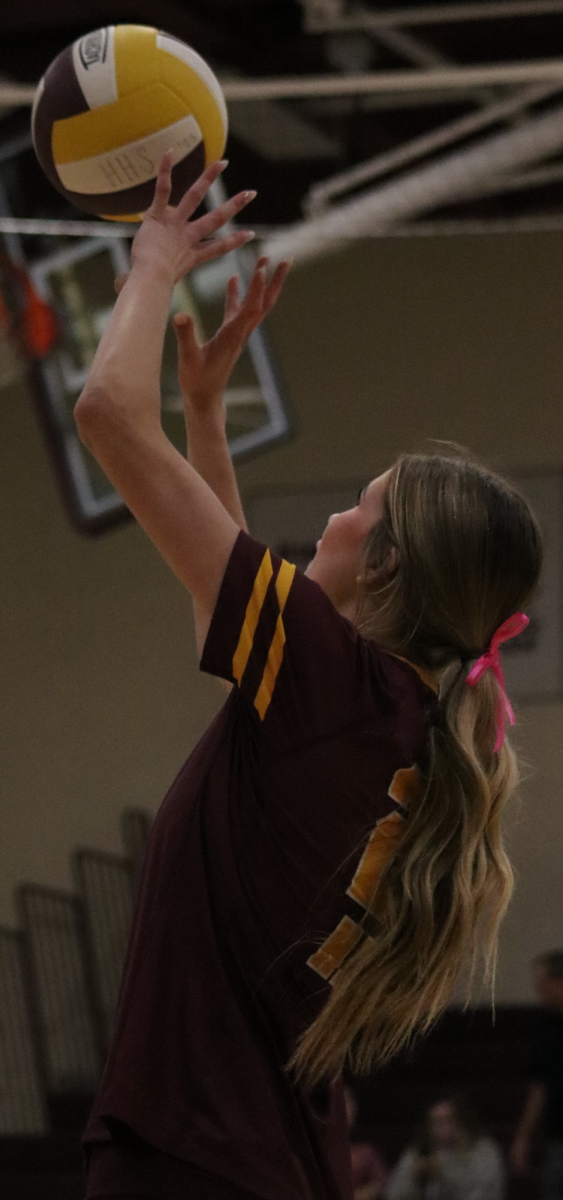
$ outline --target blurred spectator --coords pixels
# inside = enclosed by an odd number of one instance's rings
[[[388,1177],[388,1172],[384,1161],[381,1155],[370,1141],[357,1137],[356,1125],[358,1106],[356,1097],[350,1086],[345,1086],[346,1109],[347,1113],[351,1144],[352,1176],[354,1195],[354,1200],[377,1200],[385,1195],[385,1187]]]
[[[387,1200],[501,1200],[505,1193],[504,1167],[499,1149],[491,1139],[480,1135],[473,1116],[463,1098],[455,1097],[444,1099],[430,1107],[426,1115],[418,1141],[403,1154],[393,1172],[386,1193]]]
[[[510,1156],[513,1169],[518,1173],[523,1173],[528,1169],[534,1135],[541,1130],[548,1139],[542,1175],[542,1200],[561,1200],[563,1196],[563,949],[540,955],[533,963],[533,977],[534,987],[543,1011],[539,1014],[530,1065],[531,1084],[523,1114],[517,1129]]]

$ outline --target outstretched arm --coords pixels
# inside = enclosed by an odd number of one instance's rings
[[[166,438],[161,425],[160,371],[165,331],[174,283],[198,264],[244,244],[253,235],[243,232],[210,241],[206,239],[246,206],[253,193],[242,193],[197,221],[189,220],[222,167],[219,163],[208,169],[174,209],[168,205],[171,182],[171,156],[166,154],[159,173],[154,200],[132,245],[132,270],[118,298],[109,327],[101,339],[86,385],[74,411],[80,435],[173,571],[193,596],[199,644],[203,643],[224,571],[240,528],[201,477]]]
[[[278,265],[269,283],[266,278],[268,262],[267,258],[259,258],[243,300],[239,300],[239,283],[237,275],[229,280],[223,322],[213,337],[203,345],[198,345],[192,318],[186,314],[178,314],[174,320],[179,356],[179,379],[186,419],[189,461],[211,488],[239,527],[247,529],[226,436],[226,413],[223,397],[230,375],[251,334],[275,305],[290,267],[287,261]]]

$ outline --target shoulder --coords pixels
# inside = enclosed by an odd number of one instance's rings
[[[390,767],[416,762],[426,730],[428,708],[436,699],[411,665],[389,654],[371,640],[365,638],[352,622],[339,613],[320,585],[243,531],[239,533],[226,569],[201,660],[201,668],[237,684],[258,714],[266,730],[281,734],[281,724],[290,738],[314,740],[336,731],[364,727],[385,742],[385,761]]]

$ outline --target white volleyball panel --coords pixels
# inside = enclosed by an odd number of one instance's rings
[[[118,192],[144,183],[156,177],[162,157],[170,148],[173,152],[173,166],[193,151],[202,140],[201,130],[191,115],[153,134],[130,143],[113,151],[67,163],[57,164],[57,172],[64,187],[70,191],[87,195]]]
[[[114,26],[103,28],[92,32],[77,40],[73,46],[73,64],[78,82],[89,108],[93,109],[115,102],[118,98],[114,53]]]

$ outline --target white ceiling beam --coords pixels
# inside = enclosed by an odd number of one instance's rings
[[[25,106],[32,105],[36,89],[36,85],[14,84],[2,81],[0,84],[0,107]]]
[[[107,221],[58,220],[39,218],[29,219],[0,216],[0,235],[25,235],[79,237],[77,238],[96,237],[104,239],[134,237],[138,227],[137,223],[120,224]]]
[[[399,179],[388,182],[311,219],[300,222],[266,241],[262,251],[276,261],[288,258],[297,263],[330,254],[345,245],[352,238],[366,236],[412,219],[425,212],[474,194],[476,187],[498,177],[500,172],[521,169],[563,151],[563,105],[547,113],[536,117],[517,127],[491,136],[474,145],[454,152]]]
[[[408,141],[390,151],[378,155],[356,166],[341,172],[311,187],[304,201],[304,210],[310,214],[318,212],[333,198],[406,166],[432,153],[445,148],[494,124],[508,119],[537,103],[558,94],[563,84],[529,88],[495,103],[477,112],[464,116]]]
[[[560,162],[520,172],[502,174],[478,181],[467,193],[465,199],[471,199],[546,186],[563,181],[563,163]]]

